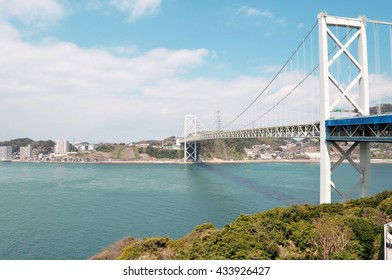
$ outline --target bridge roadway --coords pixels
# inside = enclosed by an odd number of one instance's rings
[[[188,136],[186,139],[187,142],[197,142],[205,140],[218,139],[250,138],[269,137],[280,138],[278,137],[287,138],[308,138],[312,138],[319,137],[320,131],[320,126],[316,123],[317,124],[294,125],[286,126],[282,126],[262,128],[257,128],[240,130],[228,131],[203,131],[198,133],[194,136]],[[180,139],[180,143],[185,143],[185,138]]]
[[[326,121],[326,140],[331,141],[360,142],[379,142],[392,143],[392,115],[374,115],[340,119],[331,119]]]
[[[330,119],[325,122],[326,130],[326,141],[361,142],[381,142],[392,143],[392,115],[372,115],[370,116],[363,116],[350,118],[334,119]],[[197,142],[205,140],[220,139],[251,138],[267,137],[280,138],[320,138],[320,124],[316,122],[312,124],[310,124],[270,127],[228,131],[204,131],[200,132],[195,135],[190,135],[186,138],[186,142]],[[184,143],[185,139],[181,138],[179,143]]]

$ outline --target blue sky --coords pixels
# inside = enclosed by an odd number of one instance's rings
[[[180,134],[184,114],[194,114],[204,116],[204,122],[213,121],[214,111],[220,109],[227,120],[236,115],[261,89],[276,68],[282,65],[315,22],[319,12],[326,11],[332,15],[352,17],[364,15],[372,19],[391,21],[392,2],[385,0],[363,1],[294,1],[152,0],[14,0],[10,1],[0,0],[0,46],[1,54],[0,97],[2,101],[1,119],[11,121],[3,123],[0,133],[0,140],[22,137],[29,137],[35,139],[63,139],[94,142],[109,141],[116,142],[135,141],[145,139],[159,139]]]

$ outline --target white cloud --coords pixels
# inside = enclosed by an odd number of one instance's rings
[[[275,65],[266,65],[261,68],[261,70],[262,72],[268,74],[276,74],[281,68],[281,66]]]
[[[0,21],[0,34],[1,34],[0,38],[0,42],[3,40],[18,39],[20,36],[20,34],[19,30],[18,30],[11,25],[5,22]]]
[[[164,81],[174,79],[191,69],[204,64],[209,53],[206,49],[185,50],[172,50],[160,48],[135,55],[131,58],[118,57],[108,51],[95,49],[83,49],[74,44],[66,42],[49,42],[34,44],[24,42],[10,30],[9,37],[1,37],[0,51],[2,55],[2,66],[0,70],[0,93],[2,104],[6,104],[0,113],[1,119],[12,119],[12,125],[2,128],[2,138],[31,137],[35,139],[48,138],[75,138],[98,141],[122,139],[126,140],[138,137],[154,137],[157,133],[154,126],[166,131],[167,135],[179,132],[160,125],[167,115],[173,117],[166,119],[168,123],[181,122],[182,116],[176,115],[176,100],[169,101],[163,96],[151,96],[146,89],[155,87]],[[181,103],[185,98],[189,89],[177,97]],[[109,134],[114,127],[119,131]]]
[[[0,140],[22,137],[30,137],[34,139],[74,139],[94,142],[105,141],[128,141],[146,139],[157,139],[180,134],[184,115],[195,114],[200,118],[204,129],[214,128],[214,112],[219,109],[222,113],[224,125],[249,104],[265,86],[268,80],[261,77],[237,77],[230,79],[216,79],[205,77],[188,77],[191,71],[210,62],[211,56],[219,55],[205,49],[187,49],[173,50],[162,48],[153,49],[147,52],[136,50],[131,57],[117,56],[109,51],[96,49],[84,49],[68,42],[46,42],[38,44],[26,43],[18,35],[18,31],[7,25],[0,25],[0,31],[6,30],[0,40],[0,52],[2,53],[0,73],[0,96],[2,104],[0,118],[4,121]],[[313,116],[317,116],[319,80],[313,77],[307,86],[290,95],[282,104],[283,108],[273,121],[278,123],[285,118],[297,118],[293,107],[310,109],[299,114],[307,120],[311,121]],[[256,119],[263,110],[270,108],[295,85],[296,73],[286,73],[265,97],[265,102],[252,107],[248,120]],[[391,80],[378,76],[371,76],[371,82],[377,82],[377,86],[372,87],[372,96],[381,96],[383,102],[388,96],[388,89],[392,87]],[[121,50],[133,52],[134,46],[122,46]],[[273,65],[264,70],[272,70]]]
[[[159,7],[160,7],[161,1],[162,0],[110,0],[110,4],[120,11],[128,14],[131,21],[135,20],[141,17],[148,15],[153,15],[157,12]]]
[[[1,67],[0,72],[0,96],[2,104],[0,119],[11,120],[9,125],[2,125],[1,140],[22,137],[30,137],[34,139],[74,139],[94,142],[105,141],[127,141],[145,139],[157,139],[180,134],[184,115],[195,114],[200,118],[204,129],[214,128],[214,111],[221,110],[223,117],[223,124],[227,123],[249,104],[261,91],[269,80],[259,77],[238,77],[226,80],[203,77],[186,78],[191,70],[204,65],[208,59],[217,54],[205,49],[183,50],[173,50],[158,48],[143,53],[139,51],[131,56],[117,56],[105,50],[81,48],[74,44],[66,42],[46,42],[38,44],[27,43],[14,34],[15,30],[7,26],[9,37],[0,36]],[[272,115],[271,123],[279,124],[287,116],[292,117],[293,121],[301,121],[300,117],[310,120],[318,114],[318,78],[311,79],[306,87],[299,89],[287,98],[281,105],[284,110]],[[300,77],[295,73],[287,73],[280,77],[280,81],[272,87],[272,91],[263,95],[264,101],[253,107],[247,119],[251,121],[270,108],[293,88]],[[392,80],[372,75],[372,96],[380,95],[383,102],[387,99]],[[293,107],[308,108],[299,114],[293,113]],[[272,70],[273,65],[265,68]]]
[[[216,79],[205,77],[193,77],[191,71],[212,62],[222,54],[204,49],[185,49],[173,50],[165,48],[157,48],[144,52],[132,45],[118,46],[109,50],[90,48],[86,49],[69,42],[44,41],[38,44],[25,42],[17,29],[5,21],[0,21],[0,49],[1,55],[0,80],[0,93],[1,103],[0,118],[4,121],[1,130],[0,140],[22,137],[30,137],[36,140],[43,139],[68,139],[85,140],[93,142],[104,141],[122,141],[146,139],[156,139],[180,134],[184,114],[195,114],[200,118],[206,129],[213,127],[214,113],[218,109],[222,111],[224,123],[230,120],[250,103],[260,92],[268,81],[262,77],[237,77],[230,79]],[[298,90],[298,95],[290,96],[283,104],[282,118],[291,112],[291,108],[299,103],[313,111],[302,114],[309,119],[310,114],[314,115],[318,105],[317,90],[318,80],[313,79],[306,90]],[[270,108],[278,99],[284,97],[293,85],[294,73],[287,73],[266,97],[267,103],[255,107],[253,119],[260,114],[260,109]],[[392,81],[381,77],[372,77],[371,81],[377,81],[377,87],[372,87],[372,94],[386,100]],[[28,4],[26,10],[9,7],[1,12],[3,18],[21,17],[28,10],[37,10]],[[57,17],[62,14],[48,4],[45,13]],[[275,70],[275,66],[265,66],[264,71],[269,72]],[[45,0],[40,3],[57,3],[53,1]],[[4,6],[5,2],[0,0],[0,4]]]
[[[370,74],[369,77],[369,90],[370,102],[370,106],[374,106],[378,104],[392,103],[392,98],[390,92],[391,87],[392,89],[392,76],[384,74]]]
[[[131,58],[129,57],[135,57],[136,55],[140,55],[141,51],[140,50],[137,46],[133,45],[128,45],[130,46],[120,46],[112,47],[111,50],[115,55],[120,56]]]
[[[13,1],[5,0],[0,0],[0,19],[7,20],[11,18],[15,18],[21,21],[26,22],[39,21],[37,22],[52,20],[60,18],[63,16],[64,12],[60,4],[55,0],[11,0]]]
[[[238,14],[243,14],[249,16],[254,16],[266,18],[272,19],[274,17],[274,13],[273,13],[268,10],[261,10],[254,8],[246,6],[241,6],[237,11]]]

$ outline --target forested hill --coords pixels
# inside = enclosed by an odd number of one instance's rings
[[[377,114],[379,109],[381,114],[384,114],[392,112],[392,104],[381,104],[378,106],[374,106],[369,108],[370,110],[370,114],[373,115]]]
[[[177,240],[164,237],[145,238],[145,239],[126,238],[110,246],[91,259],[230,259],[234,260],[241,259],[347,259],[379,259],[383,257],[383,225],[392,220],[392,190],[383,192],[372,197],[352,200],[342,204],[338,203],[318,205],[295,205],[283,208],[276,208],[252,215],[242,215],[236,220],[220,229],[209,223],[200,225],[187,235]]]
[[[29,138],[17,138],[19,139],[15,139],[7,141],[0,142],[0,146],[12,146],[13,153],[14,152],[19,152],[20,148],[26,146],[31,145],[32,149],[36,149],[40,152],[47,153],[53,152],[53,148],[55,144],[53,141],[49,140],[45,140],[35,141]]]

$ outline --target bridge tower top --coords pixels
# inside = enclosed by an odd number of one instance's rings
[[[184,139],[185,139],[191,136],[196,136],[197,134],[197,125],[198,127],[197,121],[197,117],[194,115],[185,115],[184,126]]]
[[[330,118],[330,114],[339,104],[345,100],[351,104],[352,112],[362,116],[369,115],[369,96],[368,73],[368,67],[366,35],[366,17],[361,17],[355,19],[330,16],[325,12],[318,14],[319,34],[320,62],[321,100],[320,108],[321,110],[320,121],[326,120]],[[358,74],[353,78],[346,79],[346,83],[341,82],[339,77],[334,76],[330,70],[335,65],[339,63],[345,57],[351,65],[356,69]],[[338,38],[338,34],[334,33],[332,27],[336,27],[353,28],[354,34],[348,33],[342,39]],[[331,92],[336,88],[340,94],[335,100],[330,100]],[[334,44],[337,46],[331,51],[329,51],[328,44]],[[355,90],[359,90],[357,91],[359,103],[355,102]],[[331,83],[335,88],[330,88]]]

